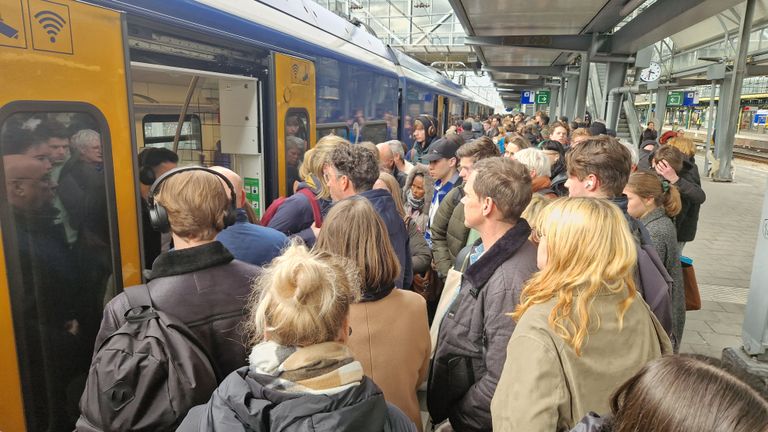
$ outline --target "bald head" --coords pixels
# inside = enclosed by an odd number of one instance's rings
[[[394,155],[390,146],[388,143],[380,143],[376,145],[379,153],[379,160],[380,168],[385,170],[391,173],[394,167]]]
[[[238,209],[244,206],[245,197],[244,184],[242,178],[238,174],[231,170],[227,168],[220,166],[214,166],[209,168],[225,176],[232,184],[236,193],[236,201]],[[229,189],[227,185],[222,181],[228,193],[229,195]]]
[[[17,154],[3,156],[3,163],[5,172],[7,193],[8,199],[12,206],[25,210],[38,210],[53,200],[55,184],[50,180],[49,165],[40,160],[28,155]]]

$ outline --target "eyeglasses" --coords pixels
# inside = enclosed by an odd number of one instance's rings
[[[328,184],[330,181],[332,175],[328,172],[324,172],[323,174],[323,178],[326,184]],[[334,178],[337,179],[343,175],[340,174],[335,174]]]

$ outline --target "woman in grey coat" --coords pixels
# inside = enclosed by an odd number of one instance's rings
[[[673,290],[671,296],[673,331],[673,347],[676,354],[678,351],[685,324],[685,296],[679,250],[677,242],[677,232],[672,218],[680,212],[682,205],[679,191],[676,186],[650,172],[636,172],[631,175],[624,192],[628,197],[628,213],[643,223],[650,235],[659,256],[674,282]]]

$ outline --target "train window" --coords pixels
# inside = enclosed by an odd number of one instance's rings
[[[301,181],[299,174],[299,166],[308,147],[309,131],[310,126],[309,121],[309,115],[305,109],[300,109],[292,108],[287,111],[285,119],[285,161],[286,183],[286,196],[292,195],[294,190],[294,184]]]
[[[144,142],[144,147],[164,147],[170,150],[174,150],[173,145],[179,118],[179,115],[166,115],[150,114],[143,117],[142,121]],[[202,134],[201,121],[198,115],[187,115],[183,123],[178,146],[178,150],[202,150]]]
[[[384,120],[378,121],[371,121],[364,123],[360,129],[359,135],[360,137],[357,142],[362,142],[367,141],[375,143],[380,143],[389,140],[389,126],[388,122]]]
[[[349,139],[349,129],[345,123],[334,123],[332,124],[324,124],[318,125],[317,131],[317,135],[318,139],[329,135],[333,135],[341,137],[345,139]]]
[[[43,104],[19,103],[0,110],[0,147],[3,157],[2,170],[5,186],[0,206],[3,241],[19,362],[29,431],[56,431],[73,430],[78,410],[78,401],[84,387],[104,304],[120,288],[119,258],[116,241],[112,235],[116,230],[109,130],[101,114],[90,105],[47,102]],[[48,112],[60,106],[73,111]]]

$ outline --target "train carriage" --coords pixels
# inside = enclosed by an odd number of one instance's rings
[[[0,294],[0,383],[6,391],[0,410],[0,430],[71,431],[104,302],[124,287],[142,282],[140,202],[137,155],[144,147],[165,147],[178,153],[182,165],[226,165],[244,177],[249,202],[258,215],[275,197],[290,194],[303,153],[322,136],[333,133],[355,142],[397,139],[410,143],[410,120],[425,112],[440,118],[441,132],[470,112],[480,114],[487,108],[469,92],[341,18],[311,2],[213,0],[52,2],[41,0],[0,0],[4,33],[0,37],[0,129],[4,160],[0,172],[6,183],[0,208],[2,231]],[[61,148],[58,133],[41,138],[38,132],[48,124],[61,125],[78,148],[77,157],[34,154],[47,138],[48,149]]]

